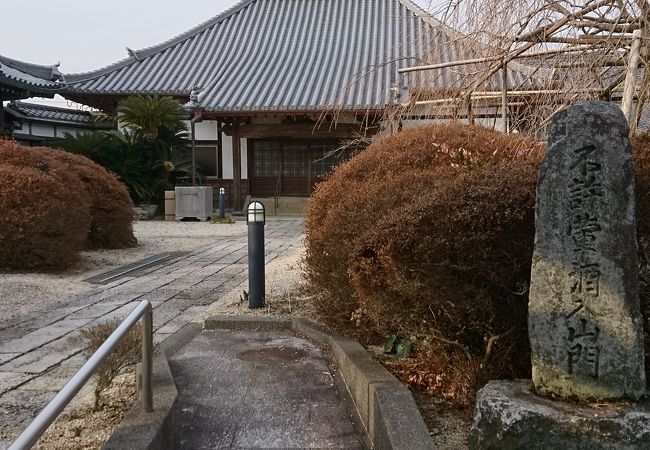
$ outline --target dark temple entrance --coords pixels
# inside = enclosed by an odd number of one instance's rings
[[[259,197],[285,196],[308,197],[316,183],[322,180],[324,176],[334,167],[349,157],[353,150],[335,151],[341,145],[340,141],[332,140],[325,141],[267,140],[249,139],[249,176],[251,184],[251,195]]]

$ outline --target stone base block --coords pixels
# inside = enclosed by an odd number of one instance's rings
[[[531,381],[492,381],[478,392],[474,418],[470,434],[470,449],[512,450],[516,449],[537,450],[547,449],[576,450],[633,450],[650,449],[650,399],[635,403],[630,402],[599,404],[583,406],[539,397],[530,391]]]

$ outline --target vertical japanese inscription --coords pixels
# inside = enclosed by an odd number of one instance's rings
[[[572,151],[574,160],[570,167],[571,174],[568,178],[568,215],[569,221],[567,232],[571,239],[573,259],[569,280],[570,296],[573,308],[565,317],[567,328],[567,366],[568,374],[598,378],[601,347],[599,341],[600,329],[591,323],[590,301],[599,297],[601,270],[598,258],[598,242],[602,232],[600,218],[603,189],[601,179],[602,165],[598,160],[598,149],[593,145],[588,145]]]
[[[590,401],[627,398],[638,399],[646,393],[642,320],[639,308],[638,270],[633,167],[626,120],[617,106],[606,102],[579,102],[556,114],[548,128],[549,144],[539,175],[536,198],[535,223],[535,247],[532,260],[528,316],[533,385],[537,393],[560,398],[577,398]]]

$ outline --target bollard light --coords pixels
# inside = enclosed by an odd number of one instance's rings
[[[265,212],[263,204],[259,202],[255,201],[250,203],[247,210],[247,223],[265,223]]]
[[[249,309],[261,308],[265,306],[265,260],[264,237],[265,214],[263,205],[259,202],[251,202],[247,209],[248,238],[249,290]]]
[[[222,219],[226,218],[225,217],[225,188],[221,187],[219,191],[219,217]]]

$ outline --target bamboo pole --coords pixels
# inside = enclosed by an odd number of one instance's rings
[[[630,125],[633,117],[632,112],[634,95],[636,86],[636,76],[640,55],[641,30],[635,30],[633,34],[633,41],[631,46],[624,85],[623,96],[621,104],[621,108],[625,117]]]
[[[508,132],[508,100],[507,102],[508,94],[508,83],[507,64],[504,60],[502,67],[502,102],[501,106],[502,110],[502,117],[503,127],[502,131],[507,134]]]
[[[398,69],[398,73],[405,73],[419,71],[432,70],[444,68],[488,62],[498,61],[503,59],[503,55],[496,56],[468,59],[435,64],[409,67]],[[572,47],[564,49],[549,50],[526,53],[519,54],[514,59],[543,56],[550,56],[558,54],[586,51],[592,47],[583,46],[585,47]]]
[[[457,96],[440,99],[422,100],[414,102],[415,105],[433,105],[448,102],[461,101],[468,96],[474,99],[487,99],[502,98],[503,94],[503,91],[476,91],[471,93],[460,91]],[[569,93],[583,93],[587,94],[592,93],[596,94],[602,92],[602,89],[563,90],[557,89],[555,90],[515,90],[507,91],[506,94],[508,97],[524,95],[565,95]]]
[[[607,5],[612,0],[600,0],[574,13],[548,25],[543,25],[516,40],[523,41],[533,37],[550,36],[559,30],[569,22]],[[499,65],[497,64],[486,71],[484,71],[483,75],[472,84],[468,91],[471,92],[475,90],[489,79],[495,73],[499,70]],[[504,57],[504,62],[506,63],[515,59],[540,42],[529,42],[521,47],[516,49],[511,53]]]

